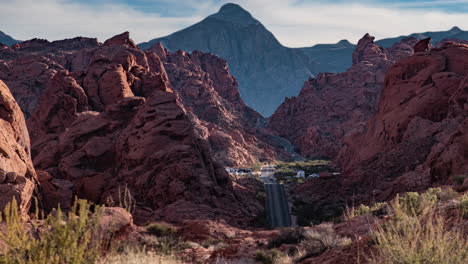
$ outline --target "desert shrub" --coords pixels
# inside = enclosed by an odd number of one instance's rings
[[[465,179],[468,178],[468,174],[459,174],[451,176],[452,181],[457,184],[460,185],[462,185]]]
[[[276,165],[277,167],[275,173],[276,178],[284,180],[288,176],[292,176],[296,175],[296,171],[303,170],[307,176],[308,175],[324,171],[330,171],[330,166],[329,166],[331,162],[328,160],[309,160],[307,161],[285,162],[280,162]]]
[[[267,251],[260,250],[256,252],[255,257],[255,261],[259,262],[263,264],[279,264],[284,262],[284,261],[287,257],[285,254],[280,251],[276,249],[272,249]]]
[[[201,242],[201,246],[205,248],[209,248],[212,247],[216,248],[220,248],[225,246],[224,241],[223,239],[207,238],[209,239],[206,239]]]
[[[337,247],[346,246],[350,244],[350,239],[338,236],[335,232],[332,224],[328,223],[324,223],[317,226],[315,226],[313,230],[308,230],[304,233],[305,241],[313,240],[317,240],[322,242],[325,248],[333,248]]]
[[[423,214],[434,206],[438,200],[438,195],[442,190],[439,188],[430,188],[427,192],[420,194],[416,192],[409,192],[400,197],[401,196],[397,196],[392,205],[393,210],[402,210],[403,215],[417,216]]]
[[[425,263],[429,264],[444,263],[460,264],[468,262],[468,242],[461,229],[453,228],[449,228],[445,222],[443,217],[437,214],[437,210],[435,206],[436,195],[440,193],[440,188],[429,189],[426,193],[418,195],[414,193],[409,193],[401,197],[397,197],[391,203],[391,208],[394,215],[386,222],[378,227],[373,233],[378,251],[368,259],[370,263],[379,263],[383,264],[398,263]]]
[[[164,236],[172,236],[176,234],[177,230],[173,225],[165,223],[152,223],[148,225],[145,228],[147,232],[155,236],[161,237]]]
[[[11,264],[81,264],[94,263],[98,257],[101,245],[98,222],[102,214],[102,207],[94,206],[94,212],[91,212],[91,204],[84,200],[76,200],[71,211],[65,214],[59,208],[47,216],[44,222],[43,230],[34,235],[32,233],[39,227],[34,225],[31,233],[25,230],[24,223],[19,215],[16,201],[15,199],[5,207],[3,214],[0,220],[5,222],[5,230],[0,233],[0,239],[4,241],[7,245],[7,250],[0,258],[0,263]]]
[[[187,244],[178,236],[177,232],[177,228],[170,224],[166,223],[152,223],[145,227],[148,233],[154,235],[157,239],[156,243],[154,243],[153,247],[158,253],[169,255],[186,248]]]
[[[361,206],[348,208],[345,213],[345,219],[349,220],[355,217],[368,214],[375,214],[379,212],[386,211],[387,203],[383,202],[379,203],[375,203],[374,205],[370,206],[368,206],[363,204],[359,205]]]
[[[105,257],[100,259],[96,264],[178,264],[182,263],[177,260],[174,256],[163,255],[153,250],[146,250],[146,248],[126,248],[120,252],[115,252]]]
[[[269,245],[271,248],[278,247],[284,244],[297,244],[304,239],[305,239],[304,234],[304,229],[301,227],[290,227],[288,228],[284,228],[280,229],[279,234],[269,241]]]
[[[292,214],[297,216],[297,225],[302,226],[316,225],[325,222],[337,222],[341,221],[345,205],[343,201],[336,201],[325,203],[324,202],[315,204],[311,203],[308,203],[298,200],[293,201]]]
[[[446,201],[452,200],[459,196],[459,195],[456,191],[451,188],[445,188],[438,192],[437,195],[438,199],[443,202],[448,202]]]
[[[468,219],[468,193],[466,193],[460,198],[459,207],[460,213],[463,219]]]
[[[133,214],[136,204],[136,202],[127,185],[125,185],[122,189],[120,185],[118,187],[118,191],[119,207],[121,207],[131,214]]]

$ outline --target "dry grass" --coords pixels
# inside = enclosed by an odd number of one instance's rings
[[[97,261],[97,264],[180,264],[184,262],[179,261],[173,256],[163,255],[158,253],[154,251],[150,251],[143,249],[132,249],[126,248],[123,252],[119,253],[115,253],[108,256]]]
[[[370,206],[369,206],[362,204],[360,206],[356,207],[352,207],[347,209],[344,216],[345,220],[350,220],[358,216],[369,214],[374,214],[377,212],[381,211],[385,212],[386,209],[388,205],[384,202],[380,203],[375,203],[374,205]]]
[[[398,197],[392,201],[391,206],[393,214],[389,220],[374,231],[377,252],[368,259],[370,263],[388,264],[401,263],[430,264],[437,264],[444,263],[457,264],[468,263],[468,243],[467,238],[463,235],[463,231],[455,227],[449,228],[435,205],[438,199],[444,199],[445,194],[441,195],[441,191],[439,187],[434,189],[430,189],[425,193],[421,194],[415,193],[408,193],[402,197]]]

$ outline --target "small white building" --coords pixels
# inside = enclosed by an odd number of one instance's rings
[[[301,170],[299,171],[297,171],[297,173],[295,177],[298,178],[305,178],[305,172]]]

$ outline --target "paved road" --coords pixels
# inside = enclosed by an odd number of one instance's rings
[[[289,206],[288,204],[284,187],[282,184],[272,183],[266,183],[265,186],[267,197],[267,208],[269,215],[270,226],[274,228],[275,227],[287,227],[291,226],[291,218],[289,210]]]

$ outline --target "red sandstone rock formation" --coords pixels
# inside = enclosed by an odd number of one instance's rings
[[[192,113],[191,117],[200,135],[209,142],[215,158],[227,166],[234,166],[252,164],[259,160],[264,161],[278,159],[278,157],[288,157],[287,153],[278,147],[273,146],[265,142],[271,142],[261,126],[265,122],[261,115],[246,105],[241,98],[235,78],[230,74],[226,61],[214,55],[195,51],[190,54],[182,51],[171,53],[164,49],[161,44],[157,43],[147,51],[157,53],[163,62],[172,86],[179,94],[186,109]]]
[[[138,223],[156,219],[163,219],[174,222],[186,219],[214,219],[223,218],[235,224],[243,224],[258,212],[260,207],[255,201],[245,197],[237,197],[228,175],[223,168],[213,161],[207,142],[198,135],[190,118],[176,93],[171,89],[165,69],[158,56],[152,52],[145,53],[138,49],[128,37],[126,32],[109,40],[97,48],[80,50],[65,58],[70,71],[60,69],[47,83],[38,107],[28,122],[31,133],[33,158],[36,168],[40,170],[40,180],[45,189],[44,198],[49,209],[61,201],[63,208],[69,206],[73,195],[100,203],[119,204],[127,187],[136,202],[135,217]]]
[[[37,179],[36,173],[31,162],[30,142],[28,132],[22,112],[6,85],[0,79],[0,174],[0,210],[2,210],[8,202],[15,198],[18,203],[21,212],[25,217],[30,207],[30,202]]]
[[[298,97],[287,98],[271,117],[268,127],[279,135],[289,139],[302,155],[310,157],[323,157],[334,158],[340,150],[342,138],[348,133],[361,129],[366,121],[376,110],[377,104],[383,84],[385,72],[394,62],[394,57],[400,58],[412,54],[411,44],[415,39],[406,39],[400,43],[393,46],[390,50],[386,50],[374,44],[374,38],[366,34],[359,42],[353,55],[353,66],[343,73],[336,74],[330,73],[323,73],[314,78],[310,78],[305,84]]]
[[[444,46],[403,59],[389,69],[385,79],[385,84],[376,114],[369,121],[364,129],[358,133],[348,135],[345,140],[346,146],[340,153],[340,160],[343,165],[344,185],[360,196],[369,196],[369,190],[373,190],[376,199],[386,200],[399,191],[421,190],[433,185],[450,183],[450,176],[468,172],[468,70],[466,66],[468,59],[468,45],[458,44],[449,42]]]
[[[414,47],[414,52],[424,52],[428,51],[431,47],[430,40],[431,42],[431,38],[430,37],[421,40],[416,43]]]

